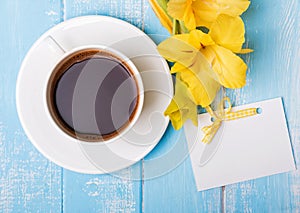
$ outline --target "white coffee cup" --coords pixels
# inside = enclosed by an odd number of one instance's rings
[[[136,67],[130,59],[115,49],[102,45],[83,45],[70,50],[67,50],[63,47],[52,37],[48,37],[47,39],[50,46],[62,55],[53,68],[48,80],[47,88],[45,94],[46,105],[47,107],[46,112],[52,122],[56,126],[69,137],[71,137],[83,142],[110,142],[124,136],[128,130],[132,128],[140,116],[143,107],[144,99],[144,91],[142,79],[140,74]],[[134,79],[137,94],[135,106],[133,112],[131,113],[127,122],[115,131],[110,134],[104,135],[100,133],[95,133],[96,123],[96,118],[91,118],[91,122],[85,127],[83,123],[87,123],[87,117],[89,118],[94,114],[95,117],[97,115],[90,110],[95,110],[95,103],[88,101],[88,103],[84,102],[87,96],[82,96],[85,109],[89,109],[81,113],[78,108],[76,103],[81,103],[81,100],[76,99],[78,93],[80,95],[80,89],[84,88],[81,82],[84,82],[84,75],[80,74],[77,80],[72,99],[72,120],[73,124],[72,127],[63,119],[56,105],[55,95],[58,83],[64,74],[68,72],[69,68],[83,60],[84,56],[81,55],[91,53],[98,52],[95,56],[87,56],[86,60],[95,57],[109,57],[124,66],[128,72],[131,79]],[[96,85],[97,80],[93,79],[89,85],[85,83],[87,87],[95,88],[89,100],[95,100],[96,96],[100,89],[100,85]],[[92,131],[87,129],[87,132],[77,131],[76,127],[80,126],[81,130],[87,128],[92,127]],[[111,113],[112,121],[117,111],[112,109],[106,113]],[[122,95],[122,85],[120,89],[116,90],[113,98],[118,96],[118,92]],[[74,57],[83,57],[77,61],[76,61]],[[117,105],[112,104],[112,108]],[[87,71],[83,69],[83,73]],[[66,97],[67,99],[71,97]]]

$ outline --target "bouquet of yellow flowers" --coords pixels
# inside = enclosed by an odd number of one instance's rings
[[[197,124],[197,105],[206,108],[212,103],[221,87],[234,89],[243,87],[246,82],[246,74],[247,66],[244,62],[237,54],[245,54],[251,52],[251,49],[243,49],[243,45],[245,41],[245,30],[244,23],[240,16],[249,7],[250,1],[246,0],[149,0],[154,11],[160,20],[161,24],[173,35],[158,45],[158,50],[163,57],[167,60],[174,63],[171,69],[171,73],[176,75],[175,94],[170,104],[166,110],[165,115],[170,117],[173,126],[176,130],[181,128],[184,123],[187,119],[191,119],[196,126]]]

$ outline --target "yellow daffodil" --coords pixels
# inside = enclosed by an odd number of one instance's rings
[[[191,30],[195,29],[198,26],[204,26],[210,29],[212,22],[213,24],[219,15],[224,14],[234,17],[241,15],[245,11],[246,11],[249,6],[250,2],[249,0],[169,0],[167,11],[169,15],[176,19],[184,21],[185,24],[188,29]]]
[[[189,92],[186,85],[181,81],[180,73],[179,75],[178,73],[176,77],[175,94],[170,104],[166,110],[164,114],[170,117],[171,122],[175,130],[179,130],[187,119],[191,119],[195,126],[196,125],[198,124],[197,113],[197,105],[194,103],[193,98]]]
[[[228,88],[239,88],[245,85],[246,81],[246,74],[247,66],[240,57],[239,57],[233,53],[248,52],[250,50],[243,50],[242,45],[244,42],[244,33],[245,33],[243,21],[238,17],[233,17],[226,15],[220,15],[213,24],[208,34],[204,33],[199,30],[193,30],[188,34],[175,35],[161,43],[158,47],[160,54],[168,60],[175,63],[171,70],[172,73],[181,73],[181,79],[188,87],[196,103],[204,107],[208,106],[213,100],[221,85]]]

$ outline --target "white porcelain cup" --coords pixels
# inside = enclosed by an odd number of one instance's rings
[[[62,55],[53,68],[52,72],[48,79],[48,83],[45,95],[46,104],[44,105],[47,107],[46,111],[54,126],[55,125],[68,136],[83,142],[110,142],[119,138],[123,137],[126,132],[134,126],[140,115],[143,107],[144,99],[144,90],[141,75],[131,60],[120,52],[107,46],[99,45],[88,45],[80,46],[70,50],[66,50],[52,37],[48,37],[48,41],[50,46]],[[55,103],[56,103],[55,94],[57,83],[66,72],[68,72],[68,68],[62,68],[63,66],[70,67],[77,63],[75,60],[71,65],[66,63],[71,58],[73,58],[85,53],[91,52],[92,51],[99,52],[99,55],[105,57],[111,57],[111,59],[116,61],[124,66],[130,75],[130,79],[134,79],[137,93],[136,102],[134,109],[126,123],[111,134],[103,135],[99,132],[99,134],[93,133],[96,131],[97,125],[95,117],[95,106],[93,102],[86,102],[86,98],[90,100],[95,100],[97,92],[100,88],[100,80],[97,84],[97,79],[93,79],[90,84],[80,85],[84,78],[80,76],[77,80],[73,95],[72,110],[71,108],[73,127],[71,127],[62,119]],[[80,88],[87,87],[93,88],[91,94],[87,95],[92,97],[84,97],[80,100],[76,99],[76,94],[80,93]],[[85,106],[85,110],[81,112],[76,103],[80,103]],[[113,120],[117,113],[112,109],[106,113],[110,113]],[[80,126],[80,128],[86,129],[86,132],[78,132],[76,126]],[[122,92],[121,86],[114,95],[118,96],[117,92]],[[83,123],[87,123],[87,125],[82,127]]]

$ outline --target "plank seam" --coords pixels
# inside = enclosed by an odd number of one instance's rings
[[[63,213],[64,211],[64,188],[63,185],[64,187],[63,180],[64,174],[64,170],[65,169],[61,168],[61,212]]]
[[[141,212],[143,213],[145,212],[144,201],[144,159],[142,159],[141,172],[141,205],[140,203],[141,207],[139,208],[141,208]]]
[[[66,0],[61,0],[61,21],[65,21],[67,19],[66,6],[67,5]]]
[[[141,27],[143,32],[145,29],[145,2],[144,1],[146,0],[142,0],[141,3],[141,7],[142,21],[142,26]]]
[[[224,186],[222,186],[221,191],[221,212],[224,213],[226,212],[226,208],[225,210],[226,206],[226,187]]]

